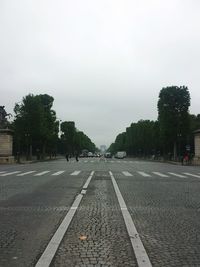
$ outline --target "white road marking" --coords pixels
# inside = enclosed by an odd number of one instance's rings
[[[83,162],[85,163],[89,162],[87,161],[87,160]]]
[[[57,172],[52,174],[52,176],[57,176],[65,172],[66,171],[59,171]]]
[[[182,175],[171,172],[168,172],[168,173],[177,177],[183,178],[187,178],[187,177]]]
[[[144,172],[140,171],[138,171],[139,174],[145,177],[150,177],[152,176]]]
[[[200,178],[200,175],[197,175],[189,173],[183,173],[183,174],[197,178]]]
[[[29,171],[24,173],[18,174],[16,175],[18,176],[22,176],[36,172],[37,171]]]
[[[94,171],[92,171],[86,182],[83,187],[84,190],[87,189],[88,186],[91,180],[93,175],[94,175]]]
[[[12,172],[0,174],[0,176],[6,176],[18,173],[22,172],[20,171],[14,171]]]
[[[74,171],[74,172],[69,175],[75,176],[78,175],[81,171]]]
[[[42,255],[36,264],[35,267],[49,267],[61,242],[68,228],[79,205],[83,197],[83,194],[79,194],[76,198],[67,214],[50,241]],[[94,173],[95,172],[92,172],[87,180],[88,181],[90,181]]]
[[[49,171],[45,171],[38,173],[33,176],[41,176],[45,174],[51,172]]]
[[[122,173],[126,176],[134,176],[132,174],[127,171],[122,171]]]
[[[0,171],[0,174],[7,172],[5,171]]]
[[[138,265],[138,267],[152,267],[152,265],[145,249],[137,231],[130,214],[128,210],[125,202],[122,196],[118,186],[113,175],[111,171],[109,173],[111,177],[112,182],[114,187],[115,192],[117,196],[118,200],[121,210],[126,226],[132,245],[134,252]]]
[[[170,177],[167,175],[163,174],[159,172],[152,172],[155,174],[161,177]]]

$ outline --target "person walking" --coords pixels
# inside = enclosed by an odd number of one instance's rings
[[[69,159],[69,155],[70,154],[66,153],[65,157],[68,163]]]
[[[78,157],[78,155],[79,157],[78,152],[75,153],[75,158],[77,162],[79,161]]]

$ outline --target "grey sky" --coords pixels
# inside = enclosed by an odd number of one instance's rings
[[[157,119],[157,104],[159,91],[165,86],[176,85],[188,85],[191,97],[191,113],[199,114],[200,93],[199,89],[200,79],[200,0],[194,0],[101,0],[0,0],[0,100],[0,105],[5,105],[7,112],[13,113],[14,104],[22,100],[22,97],[30,93],[36,94],[47,93],[54,97],[54,108],[60,120],[75,120],[77,128],[84,131],[92,140],[98,146],[102,144],[110,145],[114,140],[117,134],[124,131],[126,127],[140,119]]]

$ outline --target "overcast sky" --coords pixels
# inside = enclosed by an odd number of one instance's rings
[[[108,146],[115,140],[116,135],[124,131],[132,122],[136,122],[140,119],[157,120],[157,104],[159,92],[163,87],[174,85],[179,86],[183,85],[188,86],[191,97],[191,103],[190,112],[194,114],[200,113],[200,6],[200,0],[54,0],[0,0],[0,105],[5,105],[6,111],[13,113],[14,104],[21,101],[23,97],[30,93],[34,94],[42,94],[46,93],[54,97],[54,109],[59,119],[65,121],[74,120],[77,128],[85,132],[97,146],[104,144]]]

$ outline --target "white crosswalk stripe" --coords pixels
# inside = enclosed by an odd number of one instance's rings
[[[18,174],[16,175],[18,176],[24,176],[28,174],[30,174],[35,172],[37,171],[29,171],[24,173]]]
[[[14,171],[12,172],[11,172],[0,174],[0,176],[6,176],[19,173],[22,171]]]
[[[199,178],[200,178],[200,175],[197,175],[189,173],[182,173],[184,174],[192,177]]]
[[[45,171],[38,173],[33,176],[41,176],[45,174],[51,172],[49,171]]]
[[[74,172],[69,175],[75,176],[78,175],[81,171],[74,171]]]
[[[65,172],[66,171],[60,171],[53,173],[52,176],[57,176]]]
[[[152,176],[144,172],[140,171],[138,171],[139,174],[145,177],[150,177]]]
[[[0,171],[0,175],[1,174],[5,173],[5,171]]]
[[[127,171],[123,171],[122,173],[126,176],[134,176],[132,174]]]
[[[161,177],[170,177],[167,175],[163,174],[159,172],[152,172],[152,173]]]
[[[188,178],[186,176],[179,174],[171,172],[168,172],[169,174],[177,177],[184,178]]]

